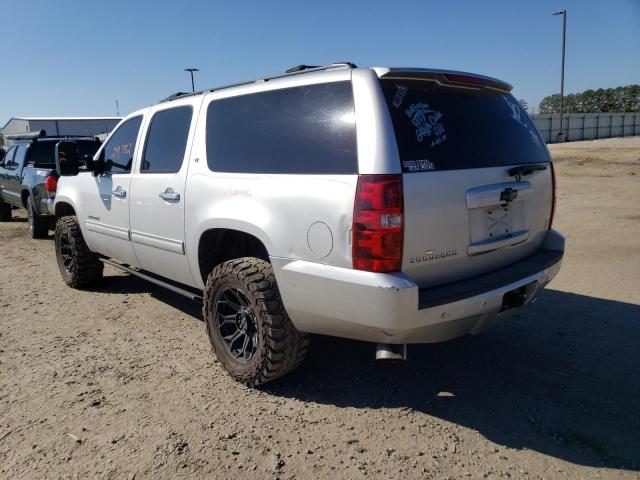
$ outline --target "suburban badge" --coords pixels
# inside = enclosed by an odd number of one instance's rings
[[[427,250],[424,254],[420,256],[410,257],[410,263],[419,263],[425,261],[435,260],[438,259],[457,255],[457,250],[455,249],[439,252],[435,252],[432,250]]]

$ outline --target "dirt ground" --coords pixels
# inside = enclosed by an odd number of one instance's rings
[[[535,305],[484,334],[435,345],[410,346],[408,364],[398,367],[375,365],[372,344],[317,337],[305,365],[283,380],[252,391],[226,377],[210,352],[198,306],[137,279],[107,268],[105,281],[90,291],[72,291],[60,281],[51,240],[29,240],[23,214],[0,228],[0,478],[274,478],[521,478],[525,479],[640,478],[640,137],[551,146],[558,174],[559,197],[556,227],[567,236],[567,250],[562,271]]]

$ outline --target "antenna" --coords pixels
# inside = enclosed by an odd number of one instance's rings
[[[119,109],[119,103],[117,97],[115,100],[116,109],[116,113],[118,117],[120,116]]]
[[[192,67],[190,68],[185,68],[184,70],[185,72],[189,72],[191,76],[192,89],[192,93],[195,93],[194,76],[194,72],[198,72],[199,70],[198,68]]]

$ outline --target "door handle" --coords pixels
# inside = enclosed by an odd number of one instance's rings
[[[165,189],[165,191],[160,193],[159,196],[162,199],[166,201],[179,201],[180,199],[180,194],[176,192],[175,193],[171,187]]]
[[[113,196],[117,197],[118,198],[125,198],[126,196],[126,190],[124,190],[121,186],[117,186],[116,189],[111,192]]]

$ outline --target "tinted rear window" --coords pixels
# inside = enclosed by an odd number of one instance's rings
[[[382,80],[383,91],[390,111],[403,170],[407,172],[431,170],[450,170],[545,162],[549,161],[546,149],[529,116],[511,95],[493,91],[480,92],[467,90],[444,88],[428,81]]]
[[[31,144],[29,148],[29,156],[28,163],[36,167],[47,168],[55,168],[55,148],[59,141],[39,141]],[[79,140],[75,141],[66,139],[63,142],[75,144],[77,149],[77,155],[81,157],[88,155],[92,157],[97,151],[102,142],[95,140]]]
[[[208,166],[211,170],[222,172],[267,173],[347,174],[357,172],[356,136],[352,88],[350,82],[335,82],[276,90],[216,100],[209,105],[207,113],[206,142]]]
[[[35,142],[30,145],[28,156],[28,163],[36,167],[51,168],[55,168],[55,147],[57,142],[51,141],[46,141],[44,142]]]
[[[79,141],[75,142],[77,147],[77,152],[79,157],[89,156],[93,157],[98,150],[102,143],[97,140],[88,140],[86,141]]]

